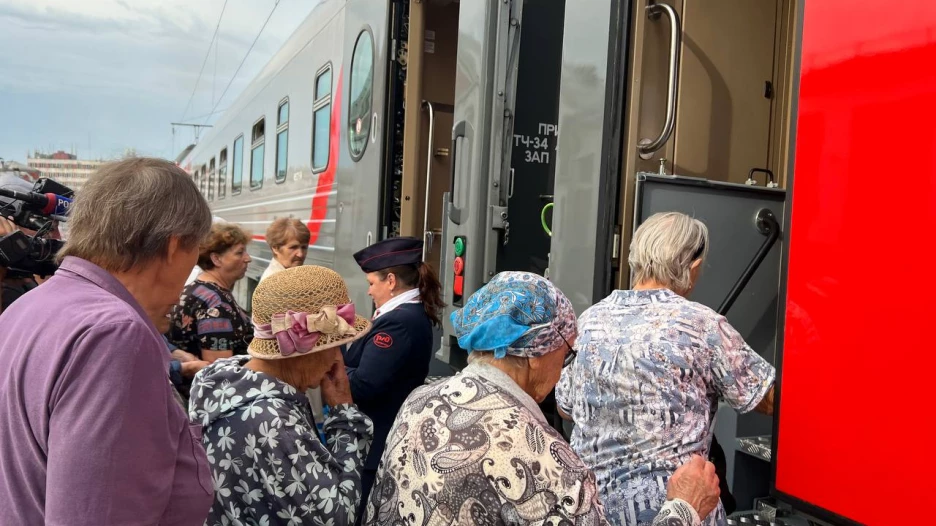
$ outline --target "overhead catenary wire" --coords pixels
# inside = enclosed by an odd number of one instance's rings
[[[259,39],[262,33],[275,11],[281,0],[276,0],[273,7],[260,29],[231,78],[214,105],[211,111],[205,119],[206,124],[211,115],[213,115],[236,78],[240,70],[246,61],[255,45]]]
[[[198,120],[218,114],[226,111],[230,108],[228,107],[225,108],[216,110],[216,111],[197,116],[192,117],[188,119],[185,123],[190,123],[194,124]]]
[[[184,121],[187,114],[190,108],[198,87],[200,80],[202,76],[213,46],[217,37],[222,19],[225,11],[228,0],[225,1],[217,21],[216,26],[207,50],[193,89],[182,116],[179,121]]]

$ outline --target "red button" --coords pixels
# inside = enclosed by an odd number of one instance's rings
[[[464,260],[460,257],[455,257],[453,264],[453,269],[456,276],[460,276],[464,269]]]
[[[457,296],[462,296],[464,289],[464,276],[456,276],[454,280],[453,292]]]

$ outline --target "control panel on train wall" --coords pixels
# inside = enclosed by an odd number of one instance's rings
[[[935,270],[928,232],[936,220],[936,75],[928,65],[936,64],[936,2],[921,0],[900,3],[896,12],[892,4],[827,0],[805,3],[792,207],[789,230],[782,360],[779,369],[780,396],[775,431],[774,489],[779,498],[833,523],[875,526],[936,523],[932,509],[936,464],[932,419],[933,303],[927,289]],[[894,161],[881,150],[882,138],[899,131],[901,151],[915,152],[908,178],[888,177]]]

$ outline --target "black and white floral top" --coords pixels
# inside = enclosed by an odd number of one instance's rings
[[[307,396],[278,379],[243,367],[250,357],[236,356],[217,361],[199,372],[193,383],[189,408],[190,422],[203,428],[203,441],[211,468],[215,500],[205,524],[209,526],[236,526],[303,525],[336,526],[352,524],[361,496],[361,470],[373,437],[373,422],[353,405],[333,406],[323,425],[327,445],[319,439]]]

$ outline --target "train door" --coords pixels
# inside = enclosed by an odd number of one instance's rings
[[[401,173],[399,199],[400,210],[399,231],[401,235],[419,237],[424,240],[424,261],[439,271],[441,244],[443,194],[448,191],[450,178],[451,134],[454,116],[456,69],[459,40],[459,25],[460,3],[449,0],[409,0],[405,38],[401,44],[400,59],[405,60],[406,80],[402,95],[405,114],[398,131],[402,130],[404,138],[401,154],[395,158]]]
[[[677,210],[701,219],[710,229],[711,247],[700,282],[691,299],[720,310],[757,352],[772,362],[775,358],[781,226],[785,208],[784,191],[792,95],[794,0],[670,0],[632,3],[629,60],[629,88],[626,95],[617,220],[619,267],[615,281],[619,289],[629,287],[628,250],[632,231],[653,212]],[[738,439],[770,435],[771,419],[759,414],[738,415],[726,408],[717,415],[715,433],[727,457],[727,477],[741,510],[751,507],[754,498],[768,493],[770,463],[746,453]]]
[[[451,184],[451,132],[454,123],[460,12],[470,8],[450,0],[410,1],[396,7],[405,22],[397,24],[399,47],[393,65],[406,72],[402,75],[391,75],[391,82],[404,81],[397,98],[404,118],[398,111],[393,114],[403,125],[390,124],[393,133],[400,135],[403,140],[390,139],[388,158],[391,198],[399,211],[386,217],[389,235],[422,236],[426,243],[426,262],[438,268],[441,256],[442,198]],[[513,133],[499,151],[510,151],[510,157],[501,163],[510,165],[505,200],[497,206],[512,211],[499,227],[502,237],[493,266],[498,270],[524,270],[546,274],[549,246],[548,218],[555,167],[556,122],[565,0],[530,2],[523,2],[524,23],[522,29],[516,16],[512,40],[497,53],[507,53],[508,73],[516,75],[515,92],[523,94],[503,118]],[[513,6],[512,11],[517,16],[520,10]]]
[[[543,220],[543,209],[550,203],[555,161],[556,120],[564,0],[545,2],[488,0],[473,2],[432,1],[410,2],[406,59],[405,117],[400,202],[400,233],[424,237],[427,261],[438,266],[449,313],[500,270],[547,271],[550,242]],[[465,361],[465,353],[449,353],[454,342],[449,325],[445,327],[440,358],[459,368]]]
[[[341,151],[339,155],[338,213],[341,217],[337,234],[336,247],[347,247],[351,253],[381,239],[379,207],[372,206],[381,186],[381,169],[383,161],[383,149],[377,138],[383,136],[382,125],[386,97],[387,61],[390,44],[388,36],[388,2],[384,0],[350,0],[346,2],[342,60],[338,84],[341,90],[337,102],[341,105],[337,127]],[[357,276],[361,272],[349,254],[342,253],[336,256],[335,269],[345,276]],[[372,305],[362,287],[354,287],[352,300],[358,305]]]
[[[627,94],[618,214],[620,259],[625,262],[634,220],[634,208],[638,174],[646,173],[694,177],[714,181],[784,188],[788,145],[791,90],[791,50],[793,43],[794,0],[705,0],[668,0],[633,3],[629,62],[631,84]],[[615,279],[618,286],[627,286],[629,277],[625,264]]]

